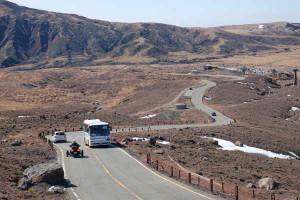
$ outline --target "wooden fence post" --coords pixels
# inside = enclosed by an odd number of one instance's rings
[[[225,193],[225,186],[223,182],[222,185],[222,192]]]
[[[156,160],[156,170],[158,170],[158,160]]]
[[[200,177],[198,175],[198,186],[200,189]]]
[[[210,179],[210,183],[211,193],[213,193],[213,179]]]
[[[275,193],[271,193],[271,200],[275,200]]]
[[[188,176],[188,183],[191,184],[191,173],[189,171]]]
[[[239,198],[238,199],[239,195],[238,185],[236,185],[235,188],[235,200],[238,200]]]
[[[171,176],[173,179],[173,166],[171,166]]]
[[[255,190],[253,188],[252,195],[254,199],[255,197]]]
[[[178,174],[178,178],[182,177],[181,176],[181,172],[179,168]]]

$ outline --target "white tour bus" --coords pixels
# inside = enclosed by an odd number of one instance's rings
[[[92,119],[90,120],[86,120],[83,122],[84,140],[85,145],[90,146],[110,145],[110,128],[108,123],[100,121],[99,119]]]

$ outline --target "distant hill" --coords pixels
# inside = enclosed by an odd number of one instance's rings
[[[4,0],[0,0],[0,67],[8,67],[21,64],[43,62],[60,57],[64,57],[71,63],[81,59],[88,61],[99,59],[113,60],[120,57],[130,57],[159,59],[182,53],[191,54],[195,56],[206,56],[210,57],[219,56],[228,56],[240,53],[248,53],[273,50],[278,48],[282,48],[282,45],[300,45],[300,39],[299,24],[294,24],[284,23],[268,33],[263,33],[258,31],[234,32],[238,27],[198,28],[184,28],[170,25],[154,23],[114,23],[103,21],[89,19],[81,16],[44,11],[22,7],[10,2]]]

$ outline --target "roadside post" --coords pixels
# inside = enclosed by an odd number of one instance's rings
[[[213,179],[210,179],[210,185],[211,193],[213,193]]]

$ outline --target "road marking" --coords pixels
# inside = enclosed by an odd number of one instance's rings
[[[60,148],[57,144],[53,144],[60,150],[61,154],[61,161],[64,172],[64,175],[67,180],[68,178],[65,166],[64,157],[63,151],[62,148]],[[75,196],[77,200],[81,200],[80,199],[78,195],[75,191],[74,188],[70,187],[72,188],[70,188],[74,196]]]
[[[179,184],[172,181],[158,174],[151,170],[146,166],[135,158],[133,157],[125,151],[122,149],[112,144],[115,147],[121,151],[129,157],[135,160],[136,162],[149,171],[153,174],[166,181],[183,189],[189,192],[193,193],[197,195],[205,198],[209,200],[215,200],[211,198],[202,194],[196,192],[183,186],[179,185]]]
[[[93,150],[90,150],[91,152],[94,156],[101,166],[110,177],[120,186],[131,194],[136,198],[139,200],[144,200],[136,194],[130,190],[123,184],[113,176],[103,163],[96,154],[96,153],[93,152]]]

